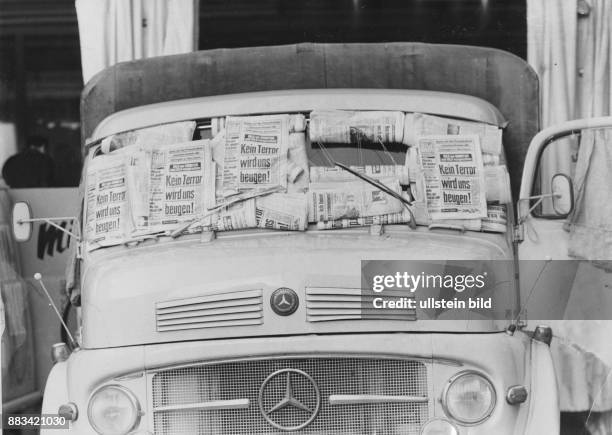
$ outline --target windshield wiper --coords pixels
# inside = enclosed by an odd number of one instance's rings
[[[360,173],[341,163],[333,161],[333,163],[337,166],[346,171],[352,174],[396,199],[400,201],[408,211],[410,215],[409,225],[411,229],[416,229],[416,222],[412,211],[409,206],[413,203],[407,199],[396,192],[384,184],[373,178],[364,174]]]
[[[201,215],[185,223],[170,233],[171,238],[177,238],[189,228],[195,224],[201,223],[205,219],[217,213],[220,209],[254,198],[274,193],[280,192],[283,189],[279,186],[270,188],[259,191],[245,193],[236,195],[229,200],[207,209],[207,211]]]

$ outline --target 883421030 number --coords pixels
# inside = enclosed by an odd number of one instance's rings
[[[69,421],[63,416],[55,414],[3,414],[2,419],[2,428],[5,429],[56,429],[69,429]]]

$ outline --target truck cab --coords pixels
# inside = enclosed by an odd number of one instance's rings
[[[560,432],[557,387],[549,346],[552,332],[546,326],[527,325],[524,301],[532,286],[521,282],[519,258],[544,259],[554,243],[559,248],[565,237],[558,221],[572,210],[571,185],[556,177],[554,198],[566,201],[549,214],[534,215],[534,203],[545,194],[535,188],[543,149],[552,142],[546,132],[538,135],[537,77],[524,61],[504,52],[482,48],[401,43],[393,44],[321,44],[210,51],[119,64],[99,74],[84,89],[82,104],[85,165],[81,184],[82,238],[71,269],[72,299],[79,309],[78,346],[66,360],[56,363],[48,379],[42,413],[61,414],[70,420],[69,434],[239,434],[270,433],[389,434],[528,434]],[[394,142],[322,144],[312,139],[313,114],[327,112],[390,112],[471,123],[500,131],[504,148],[499,157],[510,176],[499,181],[509,197],[503,203],[505,216],[493,230],[454,221],[424,221],[413,207],[404,221],[346,221],[327,226],[310,220],[299,231],[263,225],[203,224],[206,212],[166,229],[101,241],[95,237],[99,196],[89,194],[100,187],[99,164],[128,150],[139,137],[168,136],[178,127],[187,144],[219,142],[226,147],[230,119],[278,116],[302,118],[308,167],[333,167],[337,161],[348,167],[406,166],[408,145]],[[508,285],[494,293],[495,316],[476,310],[461,312],[419,309],[404,312],[364,309],[363,267],[367,261],[418,261],[441,271],[451,261],[503,265],[497,278]],[[525,242],[525,221],[553,228],[538,240]],[[149,195],[144,203],[150,206],[152,187],[136,184],[129,192]],[[123,216],[134,218],[133,208]]]

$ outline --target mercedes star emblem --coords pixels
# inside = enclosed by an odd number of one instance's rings
[[[296,292],[289,288],[284,287],[276,289],[272,294],[270,301],[273,311],[277,314],[283,316],[287,316],[293,314],[297,309],[299,305],[299,300],[298,296]]]
[[[258,399],[260,411],[267,422],[277,429],[285,431],[295,431],[305,428],[316,418],[321,406],[321,397],[318,387],[312,377],[303,371],[296,369],[281,369],[268,376],[261,385]]]

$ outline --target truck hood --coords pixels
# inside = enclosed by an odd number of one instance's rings
[[[214,240],[204,243],[199,236],[189,236],[176,240],[150,241],[136,247],[116,247],[98,250],[87,254],[84,261],[82,291],[83,322],[82,339],[84,348],[100,348],[165,342],[257,336],[400,331],[489,331],[501,329],[505,324],[490,320],[368,320],[347,317],[325,318],[313,316],[307,302],[311,289],[332,288],[337,290],[336,297],[341,299],[348,294],[358,298],[361,285],[361,260],[467,260],[512,259],[512,248],[505,235],[447,231],[430,231],[423,227],[413,231],[403,227],[391,227],[382,235],[371,235],[367,228],[325,232],[311,231],[303,233],[258,231],[245,231],[221,234]],[[280,317],[270,307],[271,292],[282,287],[292,288],[297,294],[300,302],[294,314]]]

